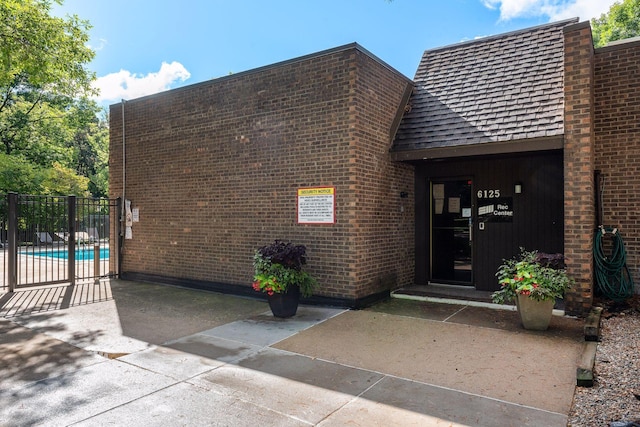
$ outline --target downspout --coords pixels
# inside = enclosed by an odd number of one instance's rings
[[[123,99],[121,100],[122,106],[122,182],[122,199],[121,220],[121,224],[120,231],[122,236],[124,236],[125,230],[125,220],[126,190],[126,146],[125,123],[125,102],[127,102]]]

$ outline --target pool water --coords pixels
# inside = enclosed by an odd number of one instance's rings
[[[23,254],[28,255],[40,256],[58,259],[68,259],[68,250],[64,248],[56,248],[58,249],[45,250],[30,252],[23,252]],[[90,248],[83,248],[75,250],[75,260],[94,260],[94,248],[92,247]],[[99,256],[101,260],[109,258],[109,248],[102,247],[100,250],[100,254]]]

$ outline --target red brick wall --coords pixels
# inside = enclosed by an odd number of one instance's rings
[[[390,150],[392,144],[390,132],[392,119],[397,113],[398,101],[391,103],[384,100],[398,100],[407,87],[388,71],[383,74],[370,56],[359,53],[357,59],[356,89],[354,101],[355,117],[355,130],[351,144],[352,152],[350,156],[354,173],[350,178],[355,190],[355,247],[356,297],[363,297],[369,293],[403,285],[413,284],[415,256],[414,233],[414,183],[413,166],[391,161]],[[403,192],[408,193],[406,198],[399,196]]]
[[[408,80],[372,58],[360,48],[353,45],[131,101],[125,103],[126,175],[126,196],[140,212],[140,222],[133,224],[133,240],[125,240],[122,271],[165,277],[251,287],[253,249],[279,238],[308,247],[309,269],[320,281],[319,296],[354,300],[387,288],[413,283],[413,210],[410,199],[400,199],[399,192],[412,188],[413,168],[389,160],[389,131]],[[319,186],[335,186],[336,223],[332,225],[299,225],[296,220],[296,189]],[[122,104],[111,106],[110,189],[112,197],[122,196]]]
[[[599,49],[595,51],[595,113],[596,169],[600,170],[604,181],[602,196],[603,214],[603,225],[618,228],[624,240],[627,252],[627,262],[635,282],[640,283],[638,271],[640,267],[640,75],[640,42],[632,42]]]
[[[593,100],[593,46],[589,21],[565,27],[565,73],[564,77],[565,115],[564,169],[565,179],[565,246],[565,256],[569,273],[576,280],[576,284],[566,295],[566,311],[570,314],[584,314],[591,308],[593,296],[593,234],[595,227],[594,164],[595,162],[593,136],[594,119]]]

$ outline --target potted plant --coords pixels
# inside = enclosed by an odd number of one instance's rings
[[[311,296],[316,283],[315,279],[302,268],[306,263],[306,247],[302,245],[295,245],[290,242],[277,241],[264,246],[255,251],[254,258],[254,273],[253,290],[266,293],[269,304],[274,316],[283,318],[290,317],[296,314],[300,296],[307,297]]]
[[[492,294],[493,302],[502,304],[515,300],[518,311],[525,329],[544,330],[548,328],[556,299],[562,298],[566,290],[572,285],[573,281],[566,273],[563,254],[540,253],[536,251],[527,251],[523,247],[519,256],[509,260],[505,260],[495,273],[502,288]]]

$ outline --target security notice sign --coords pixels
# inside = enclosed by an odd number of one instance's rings
[[[335,187],[318,187],[316,188],[302,188],[298,189],[298,198],[297,209],[298,223],[303,224],[335,224]]]

